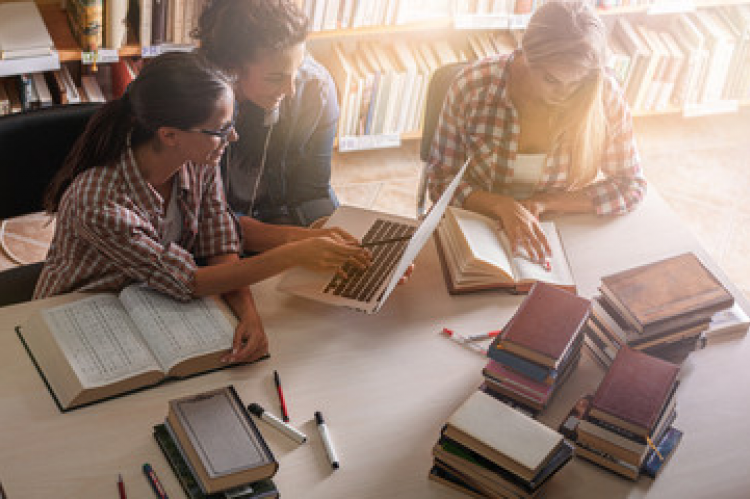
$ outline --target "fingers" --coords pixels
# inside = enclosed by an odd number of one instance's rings
[[[333,236],[333,235],[337,236],[340,240],[342,242],[349,244],[360,245],[359,241],[353,236],[344,230],[338,227],[334,227],[329,229],[329,233]]]
[[[234,335],[232,349],[230,353],[221,359],[222,362],[238,362],[255,360],[267,354],[268,349],[268,345],[266,337],[261,325],[248,325],[241,323],[237,328]]]

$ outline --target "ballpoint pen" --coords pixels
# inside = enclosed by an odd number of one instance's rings
[[[289,417],[281,384],[280,379],[278,372],[274,369],[274,381],[279,399],[283,422],[289,422]]]
[[[158,499],[169,499],[161,484],[155,472],[149,463],[145,463],[143,466],[143,471],[147,478],[155,494]]]
[[[473,335],[466,337],[466,341],[480,341],[493,338],[499,335],[502,331],[501,330],[489,331],[491,332],[481,334]]]
[[[125,491],[123,479],[121,474],[118,475],[118,480],[117,484],[118,486],[119,498],[122,499],[127,499],[127,496]]]

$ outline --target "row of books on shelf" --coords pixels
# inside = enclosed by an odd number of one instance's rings
[[[444,40],[429,42],[398,41],[393,43],[371,42],[364,41],[352,46],[334,42],[328,51],[316,51],[315,57],[328,68],[337,84],[341,112],[338,131],[339,137],[369,135],[417,132],[421,125],[429,81],[433,72],[441,66],[510,50],[516,45],[508,33],[482,33],[469,35],[460,46]]]
[[[58,104],[74,104],[86,102],[105,102],[121,96],[128,84],[138,73],[143,63],[139,60],[122,59],[113,64],[101,65],[96,73],[82,75],[77,79],[66,65],[61,65],[59,70],[19,75],[0,79],[0,115],[17,113]]]
[[[674,107],[688,108],[730,100],[740,101],[750,98],[750,5],[744,4],[697,10],[688,14],[682,13],[672,17],[669,26],[660,29],[634,23],[624,16],[617,19],[610,38],[611,57],[609,63],[624,86],[626,98],[635,112],[662,110]]]

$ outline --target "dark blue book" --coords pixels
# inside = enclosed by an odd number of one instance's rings
[[[525,376],[535,381],[549,384],[550,378],[554,380],[557,376],[557,370],[548,368],[527,360],[511,353],[506,350],[491,348],[488,351],[488,357]]]
[[[683,435],[682,431],[674,427],[670,427],[658,442],[656,446],[660,456],[652,449],[647,455],[642,468],[642,473],[655,479],[660,470],[666,463],[678,445]]]

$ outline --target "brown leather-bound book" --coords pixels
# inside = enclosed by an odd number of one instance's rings
[[[630,269],[602,278],[601,291],[610,303],[615,306],[625,319],[639,332],[646,334],[664,327],[664,323],[679,317],[694,316],[699,320],[702,316],[709,317],[715,312],[731,307],[734,302],[733,297],[711,272],[707,269],[693,253],[685,253],[680,255]]]
[[[590,301],[569,292],[547,284],[539,282],[535,284],[514,315],[503,330],[502,334],[495,338],[490,348],[489,356],[492,357],[492,350],[505,350],[538,364],[556,369],[588,319],[590,310]]]
[[[625,346],[618,351],[613,362],[599,386],[592,400],[589,416],[615,425],[634,434],[645,437],[650,435],[665,405],[671,399],[679,370],[679,366]]]

